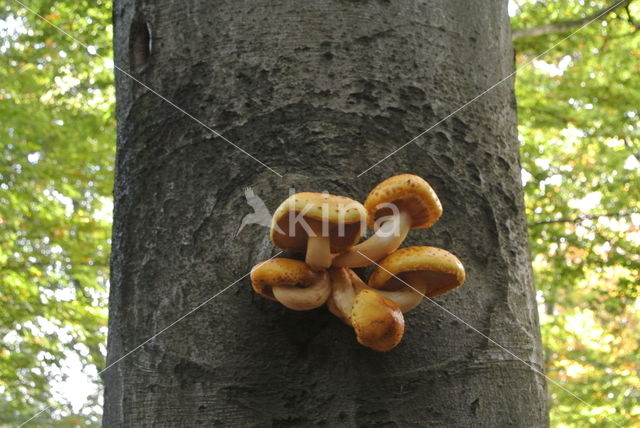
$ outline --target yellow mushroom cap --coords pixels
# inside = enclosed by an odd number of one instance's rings
[[[430,297],[437,297],[463,284],[465,280],[465,270],[459,259],[448,251],[439,248],[426,246],[412,246],[399,249],[382,260],[369,279],[368,286],[377,289],[395,289],[406,285],[393,276],[398,277],[409,283],[403,276],[411,271],[413,279],[418,273],[420,277],[427,285],[425,296]]]
[[[368,213],[369,227],[373,227],[378,218],[391,215],[393,211],[389,208],[379,207],[380,204],[393,203],[411,216],[413,229],[430,228],[440,217],[442,213],[442,206],[435,192],[425,180],[418,176],[410,174],[402,174],[388,178],[377,185],[369,194],[365,201],[364,206]]]
[[[377,351],[388,351],[394,348],[402,339],[404,332],[404,319],[401,309],[392,301],[382,296],[373,290],[366,289],[361,291],[357,294],[352,308],[351,319],[359,343]]]
[[[274,258],[260,263],[253,267],[250,276],[253,290],[263,297],[271,300],[278,301],[274,296],[272,288],[276,286],[293,286],[297,285],[306,286],[312,282],[314,278],[314,273],[307,264],[302,261],[284,258]]]
[[[295,194],[286,199],[274,212],[270,234],[271,240],[277,247],[294,251],[305,251],[307,244],[308,232],[298,221],[290,231],[290,220],[304,211],[304,219],[312,229],[322,232],[322,222],[326,219],[331,252],[337,253],[355,244],[360,238],[361,230],[366,223],[366,211],[361,203],[349,198],[325,193],[316,193],[305,192]],[[341,222],[344,226],[342,231],[340,226]]]

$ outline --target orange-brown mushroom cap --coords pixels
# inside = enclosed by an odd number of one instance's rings
[[[377,219],[388,216],[393,213],[390,208],[379,207],[382,204],[393,203],[401,210],[408,213],[412,220],[412,229],[430,228],[442,215],[442,206],[435,192],[425,180],[418,176],[410,174],[402,174],[388,178],[377,185],[369,194],[365,201],[364,206],[368,213],[369,226],[373,228]]]
[[[431,226],[438,220],[442,213],[442,207],[436,194],[426,181],[417,176],[409,174],[403,174],[391,177],[378,184],[369,194],[364,205],[368,212],[368,220],[372,228],[376,229],[375,234],[363,242],[336,256],[332,261],[333,267],[363,267],[379,260],[399,248],[406,237],[410,229],[426,228]]]
[[[311,284],[314,278],[314,272],[302,261],[284,258],[273,258],[260,263],[253,267],[250,276],[253,290],[261,296],[271,300],[277,301],[273,293],[273,287],[278,286],[290,286],[301,285],[306,286]]]
[[[286,199],[274,212],[270,234],[271,240],[276,246],[284,249],[301,252],[306,251],[309,233],[298,221],[294,225],[290,224],[292,217],[304,212],[303,217],[309,226],[320,233],[322,229],[322,222],[327,221],[327,231],[330,242],[331,253],[336,253],[350,247],[359,240],[363,227],[366,223],[366,211],[361,203],[349,198],[325,193],[319,193],[302,192],[293,195]]]
[[[377,268],[370,276],[368,284],[372,288],[384,290],[392,290],[407,285],[403,281],[410,284],[414,281],[423,281],[426,286],[425,296],[432,298],[443,294],[463,284],[465,280],[465,270],[459,259],[448,251],[439,248],[426,246],[413,246],[399,249],[382,260]]]
[[[404,319],[401,309],[392,301],[382,296],[374,290],[364,289],[357,294],[352,308],[351,321],[356,332],[358,342],[363,345],[375,350],[384,352],[392,349],[400,343],[404,333]]]

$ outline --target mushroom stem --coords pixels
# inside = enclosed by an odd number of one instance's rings
[[[350,269],[341,268],[330,270],[332,292],[327,302],[330,311],[344,322],[354,328],[359,343],[378,351],[388,351],[395,347],[400,341],[404,332],[404,320],[401,309],[391,300],[379,294],[377,290],[370,288]]]
[[[328,298],[331,292],[329,277],[326,271],[315,273],[316,277],[309,287],[303,288],[296,286],[277,286],[273,287],[273,295],[281,304],[290,309],[300,311],[314,309],[323,305]]]
[[[427,288],[427,284],[418,272],[409,272],[405,275],[404,282],[398,281],[403,286],[398,290],[393,291],[381,290],[376,290],[382,295],[395,302],[399,306],[403,313],[405,313],[415,308],[423,301]]]
[[[347,269],[350,280],[355,293],[357,294],[358,293],[364,289],[373,289],[367,285],[353,270],[349,269]]]
[[[308,239],[305,262],[315,271],[326,269],[331,266],[330,242],[329,237],[320,235],[316,233],[315,236],[310,235]]]
[[[401,288],[393,291],[377,289],[370,287],[359,278],[356,273],[350,270],[350,276],[355,292],[357,293],[364,289],[374,290],[381,295],[395,302],[404,314],[416,307],[423,301],[427,288],[427,282],[422,278],[418,272],[409,272],[404,275],[403,281],[396,280]]]
[[[336,256],[331,264],[335,267],[363,267],[372,264],[372,260],[377,261],[396,250],[402,243],[406,237],[411,227],[412,221],[410,215],[402,211],[392,216],[382,224],[375,234],[365,241],[352,247],[347,251]]]
[[[331,280],[331,287],[332,291],[327,303],[329,310],[346,324],[351,326],[351,311],[355,298],[356,292],[353,287],[349,272],[346,272],[350,269],[341,268],[328,270]]]

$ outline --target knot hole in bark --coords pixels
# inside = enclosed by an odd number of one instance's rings
[[[152,44],[151,27],[149,23],[145,20],[143,16],[139,15],[133,21],[130,33],[130,63],[136,72],[143,72],[147,65],[152,51]]]

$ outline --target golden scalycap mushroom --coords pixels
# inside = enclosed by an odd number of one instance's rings
[[[350,198],[323,193],[313,193],[305,192],[295,194],[286,199],[276,210],[273,216],[270,236],[274,245],[284,249],[301,252],[306,252],[306,262],[315,270],[328,268],[331,264],[331,253],[336,253],[342,251],[356,243],[360,237],[362,229],[366,226],[366,211],[362,204]]]
[[[274,258],[258,264],[252,269],[250,277],[254,291],[265,298],[276,301],[293,310],[310,310],[321,306],[325,303],[331,292],[329,278],[327,272],[313,272],[308,265],[301,261],[283,258]]]
[[[375,291],[370,289],[366,289],[361,291],[357,294],[352,308],[351,321],[356,332],[358,342],[363,345],[375,350],[384,352],[392,349],[400,343],[404,333],[404,319],[401,309],[392,301],[384,297]]]
[[[426,246],[412,246],[397,250],[381,261],[376,269],[370,276],[368,285],[374,289],[387,290],[397,290],[407,285],[395,277],[401,278],[405,282],[416,288],[425,289],[424,294],[431,298],[439,296],[463,284],[465,280],[465,270],[459,259],[448,251],[439,248]]]
[[[382,223],[373,236],[336,257],[332,264],[336,267],[361,267],[369,265],[396,250],[405,239],[409,230],[430,227],[438,220],[442,213],[442,207],[437,196],[429,184],[423,179],[415,175],[403,174],[391,177],[378,184],[369,194],[364,205],[368,213],[368,222],[372,228],[379,218]]]
[[[388,178],[377,185],[369,194],[365,201],[364,205],[369,215],[369,225],[373,227],[377,219],[392,214],[391,209],[383,207],[379,208],[382,204],[390,203],[394,204],[403,211],[408,213],[411,218],[411,229],[418,229],[432,227],[442,214],[442,206],[435,192],[425,180],[418,176],[410,174],[402,174]]]

